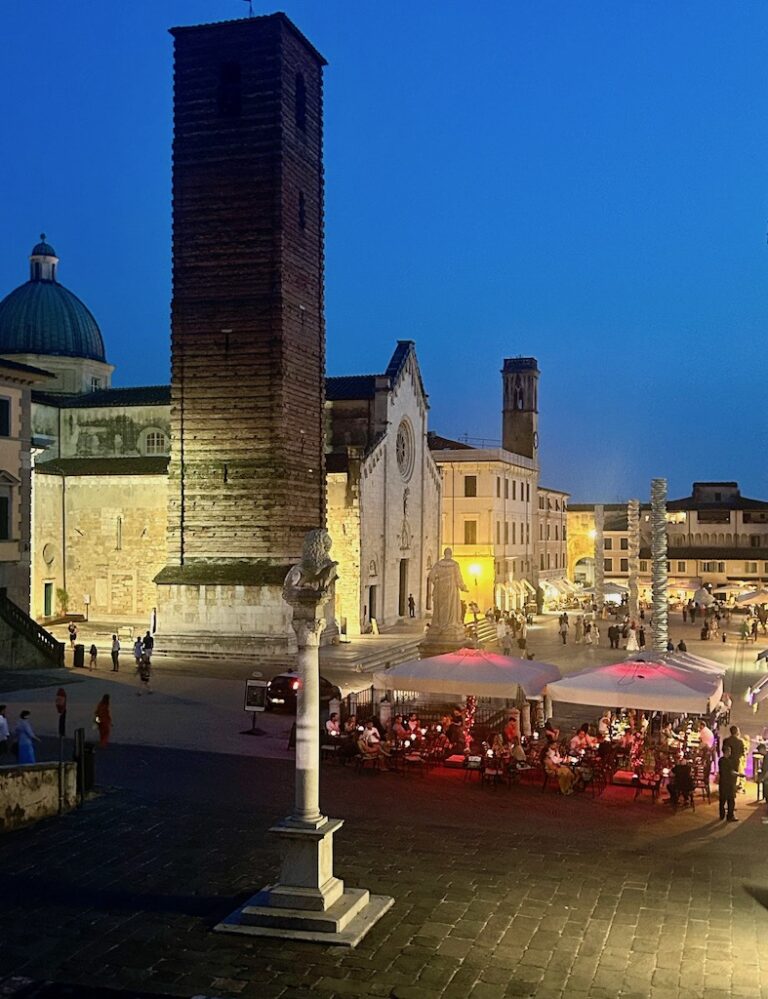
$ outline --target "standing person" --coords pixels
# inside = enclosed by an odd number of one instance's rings
[[[150,660],[153,653],[154,645],[154,641],[153,637],[149,631],[147,631],[142,642],[142,650],[145,658]]]
[[[739,765],[732,755],[731,746],[727,744],[729,740],[725,740],[723,744],[723,754],[719,761],[719,810],[720,820],[731,822],[739,821],[734,815],[736,789],[739,776]]]
[[[110,694],[104,694],[96,707],[94,714],[94,723],[97,727],[99,732],[101,748],[106,748],[111,733],[112,723],[110,700]]]
[[[119,655],[121,647],[119,640],[116,634],[112,635],[111,655],[113,667],[113,671],[115,672],[119,671]]]
[[[97,667],[97,657],[98,651],[94,642],[89,649],[90,662],[89,666],[91,670],[95,670]]]
[[[682,615],[683,623],[687,623],[688,612],[688,608],[686,604],[684,602],[682,609]]]
[[[138,673],[142,657],[143,648],[142,647],[142,639],[138,636],[133,647],[133,654],[135,659],[136,667]]]
[[[36,760],[34,743],[42,741],[35,734],[29,721],[30,711],[24,709],[20,714],[20,719],[16,726],[14,734],[17,741],[17,752],[19,764],[34,764]]]
[[[638,642],[638,638],[634,621],[629,626],[627,632],[626,651],[639,651],[640,647]]]
[[[408,602],[409,616],[411,619],[415,618],[415,600],[412,594],[409,594],[408,598]]]
[[[563,645],[565,646],[567,642],[567,638],[569,627],[567,619],[565,615],[563,615],[560,620],[559,632]]]
[[[70,643],[70,646],[73,650],[77,639],[78,631],[75,622],[71,621],[68,626],[68,631]]]
[[[637,637],[639,648],[641,650],[645,650],[646,642],[645,628],[641,625],[638,630]]]
[[[580,614],[576,619],[574,639],[577,644],[581,643],[585,631],[583,618]]]
[[[5,714],[6,710],[6,704],[0,704],[0,758],[8,752],[10,740],[10,734],[8,722]]]

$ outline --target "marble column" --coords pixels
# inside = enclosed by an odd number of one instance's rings
[[[315,530],[306,535],[302,562],[290,570],[284,583],[283,596],[293,609],[292,625],[298,642],[298,678],[294,807],[292,814],[269,830],[279,836],[283,845],[283,861],[279,882],[262,890],[214,928],[221,932],[304,940],[354,947],[394,902],[389,896],[371,896],[367,890],[347,887],[333,872],[333,838],[344,820],[325,817],[319,809],[319,645],[325,617],[323,609],[332,594],[337,564],[329,558],[330,538],[325,530]]]
[[[594,513],[595,523],[594,556],[594,601],[597,606],[598,615],[602,613],[605,600],[604,587],[604,509],[603,505],[596,505]]]
[[[630,618],[637,623],[639,619],[639,560],[640,538],[640,504],[638,499],[630,499],[627,506],[628,520],[628,549],[629,587],[628,603]]]
[[[654,478],[651,484],[651,532],[653,635],[652,649],[657,652],[666,652],[668,640],[668,566],[666,514],[667,480],[663,478]]]

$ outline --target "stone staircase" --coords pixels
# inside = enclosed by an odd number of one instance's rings
[[[9,599],[4,589],[0,589],[0,666],[13,669],[64,667],[64,645],[55,639],[52,634],[42,627],[23,610]]]

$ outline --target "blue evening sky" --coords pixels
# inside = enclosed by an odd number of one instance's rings
[[[686,494],[693,479],[738,478],[745,493],[767,498],[765,375],[768,188],[768,90],[765,71],[768,10],[766,3],[470,0],[287,0],[284,9],[330,61],[326,72],[327,286],[328,372],[334,374],[382,371],[398,337],[415,339],[431,405],[430,426],[447,436],[500,437],[501,358],[521,354],[539,358],[542,482],[571,491],[575,501],[647,497],[651,476],[667,475],[672,496]],[[60,279],[89,305],[102,327],[117,385],[164,382],[169,376],[171,25],[239,17],[248,11],[242,0],[37,0],[0,7],[0,112],[2,116],[0,283],[2,294],[27,278],[27,252],[43,229],[61,256]],[[275,10],[255,2],[256,14]]]

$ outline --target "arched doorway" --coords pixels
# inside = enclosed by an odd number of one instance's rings
[[[594,557],[586,556],[580,559],[575,563],[574,572],[574,583],[581,585],[586,588],[594,587],[595,577],[594,567],[595,563]]]

